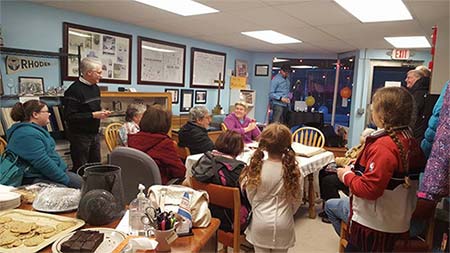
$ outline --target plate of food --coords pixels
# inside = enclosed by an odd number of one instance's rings
[[[41,212],[54,213],[73,211],[77,209],[80,199],[81,193],[78,189],[55,187],[45,187],[38,193],[32,205],[34,209]]]
[[[92,252],[96,253],[105,252],[112,252],[122,241],[126,239],[126,234],[117,230],[108,228],[91,228],[87,229],[83,229],[66,235],[58,239],[52,246],[52,253],[77,252]]]
[[[86,223],[82,220],[61,216],[41,213],[33,211],[14,209],[0,212],[0,252],[9,253],[26,253],[37,252],[49,245],[60,237],[82,226]]]

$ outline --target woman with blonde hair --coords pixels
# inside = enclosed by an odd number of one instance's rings
[[[228,129],[237,132],[241,134],[243,139],[244,143],[250,143],[258,138],[261,132],[257,126],[255,120],[247,116],[247,112],[248,108],[247,103],[239,101],[235,103],[235,108],[234,112],[230,114],[225,118],[224,123]]]
[[[246,192],[251,205],[253,214],[251,222],[245,232],[247,240],[255,246],[255,252],[286,252],[295,245],[294,215],[300,204],[300,170],[294,152],[291,148],[291,133],[287,127],[278,123],[268,125],[261,134],[259,145],[251,159],[249,165],[243,171],[240,178],[242,190]],[[267,159],[264,158],[266,152]]]

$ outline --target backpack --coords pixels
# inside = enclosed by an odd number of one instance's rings
[[[213,155],[211,151],[207,151],[192,167],[193,177],[201,182],[210,183],[232,187],[239,187],[239,177],[241,172],[246,165],[246,164],[235,159]],[[226,209],[210,204],[209,206],[212,216],[221,219],[220,229],[230,232],[233,231],[233,209]],[[246,195],[240,190],[241,205],[240,214],[240,229],[242,233],[247,228],[249,221],[249,216],[251,212],[251,206]]]
[[[7,149],[0,158],[0,184],[10,186],[20,186],[22,183],[24,173],[24,169],[18,166],[19,157],[15,154],[11,152]]]

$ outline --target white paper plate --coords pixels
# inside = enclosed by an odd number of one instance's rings
[[[17,193],[11,192],[0,192],[0,203],[7,202],[14,202],[18,199],[20,199],[21,195]]]
[[[125,240],[126,236],[125,234],[119,231],[113,229],[107,228],[91,228],[87,229],[81,229],[84,231],[98,231],[102,233],[104,233],[104,240],[99,246],[94,253],[112,252],[123,240]],[[60,238],[53,243],[52,248],[52,252],[55,253],[62,253],[61,250],[61,245],[71,237],[75,232],[66,235]]]

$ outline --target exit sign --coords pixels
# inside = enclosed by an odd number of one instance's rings
[[[410,50],[406,49],[395,49],[393,50],[391,55],[392,59],[397,60],[405,60],[409,59],[410,55]]]

